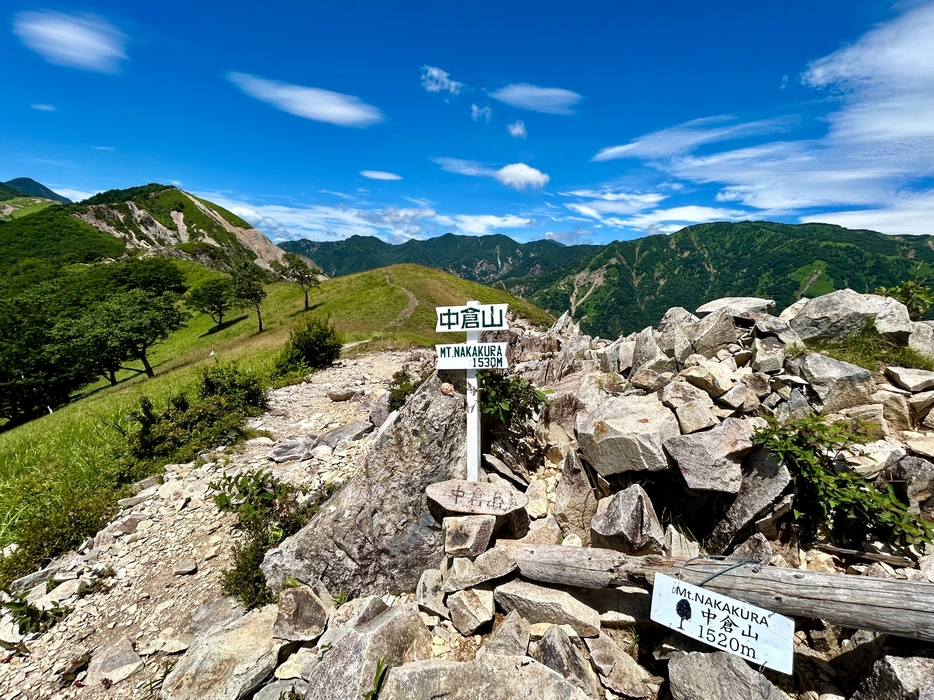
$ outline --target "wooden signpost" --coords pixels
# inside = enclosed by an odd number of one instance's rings
[[[504,369],[508,367],[506,356],[506,343],[480,343],[481,331],[504,330],[509,328],[506,316],[508,304],[481,304],[475,301],[470,301],[464,306],[436,307],[436,332],[467,332],[467,342],[462,344],[436,345],[438,369],[465,369],[467,373],[466,411],[467,415],[467,480],[479,481],[480,449],[480,424],[478,404],[478,387],[476,373],[477,369],[497,368]]]

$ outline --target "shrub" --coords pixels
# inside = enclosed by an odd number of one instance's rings
[[[527,380],[519,376],[509,376],[497,371],[478,372],[479,382],[479,403],[482,414],[488,418],[490,428],[496,431],[519,433],[523,432],[523,424],[548,401],[546,395]]]
[[[812,537],[823,523],[829,525],[834,537],[841,545],[858,547],[870,537],[885,540],[893,539],[906,543],[931,542],[934,535],[934,524],[907,511],[907,506],[898,499],[891,484],[873,484],[841,463],[843,451],[856,448],[865,439],[858,425],[854,427],[844,422],[828,423],[823,416],[815,414],[805,418],[783,424],[769,417],[767,427],[756,431],[752,441],[785,463],[792,475],[795,501],[793,515],[807,537]]]
[[[223,366],[218,362],[212,367],[203,369],[200,378],[199,397],[203,399],[213,396],[220,396],[228,398],[250,409],[258,409],[265,410],[268,405],[264,386],[258,376],[240,370],[234,362]]]
[[[914,320],[921,320],[926,318],[934,301],[931,288],[923,285],[913,280],[908,280],[899,285],[887,288],[883,287],[876,287],[874,294],[892,297],[904,304],[907,308],[910,316]]]
[[[407,364],[405,365],[392,376],[391,382],[389,388],[389,410],[394,411],[402,408],[410,395],[414,393],[423,382],[424,378],[420,378],[414,381],[410,377]]]
[[[290,329],[289,338],[277,359],[276,368],[277,373],[282,375],[300,371],[304,373],[331,365],[340,355],[343,339],[328,319],[312,318],[305,318]]]
[[[906,346],[897,344],[894,340],[877,332],[870,321],[858,332],[839,339],[817,341],[807,343],[810,349],[842,361],[848,362],[875,372],[881,367],[890,365],[929,370],[934,369],[933,361],[915,350]]]

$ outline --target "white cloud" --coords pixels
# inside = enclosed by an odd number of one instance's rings
[[[526,187],[541,188],[550,181],[550,177],[544,173],[523,163],[510,164],[498,169],[493,169],[475,161],[452,158],[432,158],[431,160],[440,165],[446,172],[476,177],[491,177],[496,179],[506,186],[512,187],[518,190]]]
[[[725,124],[724,122],[733,121],[734,117],[724,116],[718,116],[693,120],[674,127],[649,134],[636,139],[627,144],[602,149],[593,157],[592,161],[604,161],[621,158],[633,158],[650,159],[673,156],[688,152],[703,144],[726,141],[750,136],[776,132],[788,128],[791,121],[787,118],[763,120],[745,123]]]
[[[379,109],[365,103],[357,97],[338,93],[318,88],[307,87],[269,80],[243,73],[232,72],[226,77],[246,94],[281,110],[297,116],[317,121],[352,127],[365,127],[383,120],[383,115]]]
[[[30,108],[40,111],[54,112],[58,110],[52,105],[45,104],[32,104]]]
[[[112,146],[94,146],[92,147],[96,150],[105,151],[112,151],[116,150],[116,148]]]
[[[101,190],[88,191],[65,187],[59,187],[54,185],[49,187],[55,192],[75,202],[79,202],[103,191]]]
[[[529,187],[537,189],[542,187],[548,183],[550,179],[548,175],[523,163],[517,163],[508,165],[496,171],[494,177],[502,183],[515,189],[519,190]]]
[[[626,219],[613,220],[616,224],[627,227],[646,229],[666,224],[665,229],[677,230],[685,225],[718,221],[732,221],[748,219],[749,215],[746,211],[690,205],[665,209],[656,209],[652,211],[641,213]]]
[[[451,222],[459,233],[467,235],[488,235],[504,229],[526,228],[534,223],[532,219],[510,215],[505,216],[487,215],[456,215],[452,217],[447,217],[447,221]]]
[[[447,72],[439,68],[425,65],[422,69],[421,84],[428,92],[447,92],[454,96],[458,94],[463,87],[465,87],[464,83],[452,80]]]
[[[49,10],[20,12],[15,17],[12,30],[26,46],[39,54],[50,63],[98,72],[115,73],[119,70],[120,61],[127,58],[125,51],[127,36],[104,18],[88,14],[68,14]]]
[[[475,104],[471,104],[471,113],[473,121],[477,122],[483,118],[487,124],[490,123],[492,115],[492,109],[488,106],[481,108]]]
[[[525,139],[527,136],[526,126],[522,120],[518,120],[515,122],[507,125],[507,130],[512,137]]]
[[[389,181],[403,180],[402,176],[390,172],[370,170],[360,171],[360,175],[370,179]]]
[[[571,231],[555,232],[546,232],[542,239],[559,242],[566,245],[589,244],[594,244],[593,231],[578,228]]]
[[[520,84],[512,84],[491,93],[490,96],[497,100],[518,108],[545,113],[560,114],[573,114],[572,106],[582,99],[582,95],[569,90],[558,88],[544,88],[525,83]]]
[[[799,220],[803,223],[814,222],[829,223],[856,229],[866,229],[899,233],[930,233],[932,217],[932,198],[928,192],[915,196],[897,197],[886,208],[868,209],[823,213],[819,215],[802,216]]]

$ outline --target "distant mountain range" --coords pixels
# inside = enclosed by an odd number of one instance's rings
[[[802,295],[813,296],[846,287],[868,293],[878,285],[891,286],[912,277],[934,280],[934,236],[891,236],[867,230],[852,230],[828,224],[791,225],[768,222],[718,222],[688,227],[668,236],[653,236],[601,246],[564,246],[547,240],[521,244],[503,236],[468,237],[452,235],[393,246],[372,237],[355,236],[339,242],[292,241],[280,244],[283,249],[304,254],[333,276],[401,262],[413,262],[444,269],[464,278],[503,288],[556,314],[570,309],[586,333],[611,338],[655,324],[670,306],[683,306],[691,310],[714,298],[751,295],[775,299],[780,310]]]
[[[30,178],[16,178],[0,184],[0,201],[22,196],[29,197],[37,197],[54,201],[63,204],[72,204],[71,200],[55,192],[38,182]]]

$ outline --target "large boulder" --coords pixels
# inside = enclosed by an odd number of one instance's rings
[[[871,373],[863,368],[813,352],[808,352],[803,355],[788,361],[786,366],[790,372],[806,380],[822,404],[821,413],[832,413],[847,408],[869,404],[872,391]]]
[[[708,302],[697,308],[696,312],[702,315],[711,314],[722,309],[728,309],[735,317],[750,318],[758,314],[771,314],[775,308],[774,300],[751,297],[726,297]]]
[[[915,644],[913,645],[897,644],[885,647],[882,651],[882,656],[875,662],[870,675],[860,686],[851,700],[934,700],[934,654],[928,646]],[[916,651],[912,651],[912,645]]]
[[[163,682],[160,697],[164,700],[239,700],[250,697],[273,672],[278,663],[280,651],[290,643],[273,639],[273,627],[278,611],[276,605],[269,605],[212,630],[196,640],[176,664]]]
[[[626,489],[598,502],[598,509],[591,523],[591,541],[597,546],[613,549],[627,553],[642,554],[661,552],[664,538],[664,531],[659,521],[649,496],[639,484],[633,484]]]
[[[737,493],[742,481],[741,458],[752,450],[752,432],[757,425],[766,425],[762,419],[746,419],[728,418],[719,426],[707,431],[667,439],[664,444],[665,448],[677,464],[689,488]]]
[[[719,350],[727,348],[736,342],[739,335],[734,323],[733,315],[728,308],[722,308],[701,319],[697,323],[687,324],[683,327],[685,335],[692,345],[694,353],[702,355],[707,358],[713,358]]]
[[[380,700],[478,700],[515,700],[519,698],[534,698],[538,700],[589,700],[587,695],[555,672],[527,656],[511,656],[490,654],[480,656],[467,663],[437,660],[414,662],[390,669],[379,695]]]
[[[393,422],[377,437],[364,463],[331,501],[298,533],[267,554],[262,567],[270,586],[280,590],[287,575],[303,581],[321,581],[331,590],[342,590],[353,596],[414,590],[423,569],[437,567],[443,555],[443,540],[440,526],[430,512],[425,491],[428,485],[463,476],[465,460],[465,403],[462,394],[443,394],[437,372],[422,384]]]
[[[934,326],[929,322],[916,322],[912,324],[912,332],[908,341],[908,346],[926,357],[930,359],[934,359]]]
[[[515,611],[532,624],[545,623],[560,625],[566,624],[573,628],[580,637],[597,636],[600,632],[600,617],[597,611],[581,602],[565,591],[535,584],[517,579],[494,588],[494,598],[499,607],[507,612]]]
[[[576,425],[577,435],[583,457],[601,474],[605,476],[632,470],[659,471],[669,467],[662,445],[665,439],[681,435],[676,417],[659,399],[657,393],[646,396],[626,396],[614,397],[606,401],[593,412],[578,415]]]
[[[657,372],[673,371],[676,363],[658,345],[653,328],[649,325],[636,336],[633,354],[632,367],[634,372],[640,369],[651,369]]]
[[[788,697],[769,682],[767,678],[753,669],[743,660],[726,652],[707,653],[693,652],[672,658],[668,663],[671,696],[675,700],[711,700],[715,698],[733,698],[747,700],[788,700]]]
[[[867,322],[872,322],[879,333],[890,335],[901,341],[907,341],[913,329],[907,309],[904,305],[892,298],[858,293],[850,289],[844,289],[811,299],[799,306],[794,315],[789,319],[783,311],[782,318],[787,318],[792,327],[805,341],[810,340],[837,338],[859,332]]]
[[[577,534],[585,546],[590,543],[590,524],[597,508],[597,501],[586,473],[575,451],[570,449],[561,464],[560,477],[556,490],[554,509],[554,515],[564,534]]]

